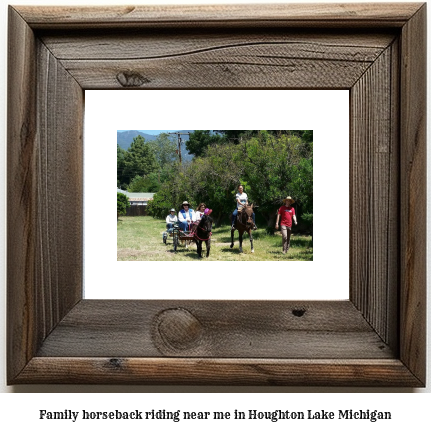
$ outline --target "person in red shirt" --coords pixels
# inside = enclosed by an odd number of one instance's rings
[[[280,220],[280,227],[282,235],[282,239],[283,249],[282,253],[285,254],[289,249],[290,245],[290,241],[292,226],[292,221],[297,225],[295,210],[292,205],[295,201],[289,196],[282,201],[284,205],[279,208],[276,221],[275,229],[278,229]]]

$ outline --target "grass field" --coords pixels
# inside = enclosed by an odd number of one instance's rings
[[[156,219],[149,216],[132,217],[121,216],[117,224],[117,261],[188,261],[199,260],[196,250],[196,246],[193,242],[187,249],[183,244],[179,246],[176,252],[174,252],[172,238],[168,236],[167,245],[162,242],[162,234],[165,230],[165,221]],[[220,261],[313,261],[313,253],[311,236],[296,235],[292,233],[290,249],[287,254],[282,254],[282,243],[281,232],[276,232],[275,236],[267,235],[263,228],[253,232],[254,248],[255,252],[251,254],[249,236],[244,233],[243,246],[243,254],[239,253],[238,233],[235,231],[235,246],[230,250],[230,226],[213,227],[210,256],[206,258],[206,251],[205,244],[203,244],[203,260]]]

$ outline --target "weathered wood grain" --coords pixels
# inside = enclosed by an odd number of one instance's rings
[[[37,212],[38,204],[35,188],[36,173],[35,169],[36,151],[35,147],[36,133],[36,79],[35,66],[36,52],[34,35],[25,22],[14,10],[9,9],[8,48],[8,102],[7,106],[8,120],[7,137],[8,141],[7,152],[8,167],[7,172],[8,189],[7,200],[7,301],[8,335],[7,340],[8,376],[16,376],[35,354],[37,347],[35,332],[36,299],[34,289],[34,277],[35,267],[34,254],[36,239],[35,213]]]
[[[333,89],[336,85],[340,85],[340,89],[347,89],[351,87],[371,63],[322,61],[318,62],[313,60],[291,59],[282,60],[273,58],[258,59],[255,63],[253,58],[249,58],[248,62],[243,58],[228,52],[220,52],[219,59],[214,56],[194,55],[186,59],[155,60],[139,61],[135,60],[111,61],[64,61],[65,68],[77,79],[84,89],[104,89],[108,86],[114,89],[199,89],[267,88],[302,89],[308,88],[309,82],[314,82],[317,89]]]
[[[330,32],[317,34],[308,32],[278,31],[271,33],[264,31],[225,33],[198,32],[184,32],[168,33],[140,32],[134,35],[112,34],[104,41],[98,33],[67,36],[60,40],[49,35],[41,37],[43,41],[81,85],[85,89],[120,88],[235,88],[243,87],[256,88],[307,88],[312,81],[315,88],[350,88],[374,62],[395,37],[394,31],[375,34],[361,34],[347,33],[336,35]]]
[[[38,206],[36,214],[37,228],[35,255],[38,264],[35,270],[35,289],[39,294],[37,298],[38,310],[43,316],[43,339],[47,336],[67,312],[78,302],[82,295],[83,237],[83,118],[84,92],[74,79],[42,43],[38,42],[37,61],[38,84],[37,89],[38,111],[38,131],[35,187],[37,188],[37,201],[44,204]]]
[[[109,32],[93,31],[66,32],[60,35],[54,35],[50,32],[38,32],[40,39],[58,60],[127,60],[160,59],[176,56],[184,56],[229,48],[254,47],[261,50],[261,57],[270,56],[266,51],[267,45],[293,45],[291,49],[282,46],[279,51],[291,53],[292,58],[312,58],[324,60],[355,61],[375,61],[379,54],[391,44],[397,34],[394,29],[382,30],[377,33],[370,32],[360,33],[346,30],[335,33],[329,30],[311,31],[283,28],[270,31],[259,29],[237,30],[233,29],[217,32],[201,29],[193,29],[173,31],[151,31],[137,30]]]
[[[421,387],[421,382],[415,378],[400,360],[348,360],[328,359],[324,360],[250,359],[152,358],[75,358],[71,359],[34,357],[28,366],[18,378],[17,383],[64,383],[75,384],[79,383],[94,384],[154,384],[223,385],[261,385],[272,386],[276,385],[295,386],[345,386],[350,387],[354,384],[358,386],[379,387]]]
[[[138,88],[250,88],[256,87],[265,88],[307,88],[309,81],[315,82],[317,88],[333,88],[337,85],[346,89],[352,86],[370,65],[372,61],[357,61],[317,60],[311,57],[307,59],[295,58],[294,53],[282,49],[279,45],[269,46],[258,49],[251,47],[243,47],[236,49],[221,49],[215,54],[205,53],[167,59],[100,61],[63,61],[65,68],[72,73],[84,88],[89,89],[105,88],[109,86],[115,88],[133,87]],[[139,83],[130,85],[125,84],[118,79],[120,74],[143,77]]]
[[[396,301],[389,300],[397,293],[392,288],[398,285],[398,270],[399,266],[397,249],[398,239],[398,200],[397,196],[398,178],[397,171],[393,168],[398,166],[399,158],[397,131],[394,121],[398,116],[398,105],[392,100],[396,95],[397,82],[392,81],[392,72],[393,64],[398,62],[397,52],[390,45],[373,64],[351,90],[351,147],[350,180],[350,234],[351,238],[350,257],[350,298],[384,341],[388,342],[390,337],[392,348],[396,351],[396,340],[389,329],[397,327],[397,312]]]
[[[8,383],[133,383],[423,386],[425,382],[425,47],[425,5],[411,3],[375,4],[184,7],[45,8],[9,8],[8,130]],[[83,90],[87,88],[203,88],[348,88],[351,92],[351,159],[350,302],[295,302],[109,301],[82,301],[82,144]],[[104,40],[100,27],[112,30]]]
[[[159,355],[197,357],[254,358],[392,358],[394,354],[363,318],[362,314],[348,301],[334,302],[319,302],[229,301],[107,301],[83,300],[60,323],[48,337],[37,356],[60,357],[87,357],[93,355],[97,357],[117,356],[134,357],[155,357]],[[170,312],[170,329],[160,325],[159,316]],[[188,315],[190,324],[183,319]]]
[[[392,347],[393,351],[399,353],[400,343],[399,339],[400,315],[399,309],[400,303],[399,294],[399,290],[393,287],[399,287],[401,283],[400,276],[400,270],[399,249],[400,245],[399,238],[401,220],[399,208],[400,203],[399,199],[393,199],[399,195],[400,175],[400,121],[400,78],[401,72],[399,67],[400,51],[400,42],[398,38],[390,47],[391,53],[391,69],[390,108],[391,128],[390,132],[391,152],[388,169],[389,173],[388,178],[388,194],[391,198],[387,207],[388,213],[387,217],[388,221],[387,230],[388,235],[387,250],[387,285],[385,301],[385,309],[389,323],[386,327],[386,336],[385,341]]]
[[[425,83],[426,79],[426,4],[422,7],[403,28],[401,40],[401,122],[400,191],[401,231],[400,244],[400,295],[401,299],[400,354],[401,358],[418,378],[424,381],[426,372],[425,356],[420,354],[426,341],[426,195],[426,124],[427,120]]]
[[[11,120],[8,129],[8,345],[8,371],[11,377],[16,375],[34,355],[46,337],[62,318],[82,296],[82,171],[83,91],[76,82],[38,40],[34,38],[31,29],[11,7],[9,11],[9,48],[8,115]]]
[[[219,28],[235,26],[265,26],[330,27],[338,27],[369,26],[374,28],[391,27],[402,27],[406,21],[418,10],[420,3],[372,3],[306,4],[302,3],[298,4],[283,4],[217,5],[146,6],[141,5],[112,7],[50,7],[40,8],[32,6],[25,6],[19,7],[20,14],[34,29],[59,28],[71,27],[78,28],[84,28],[153,27],[165,27],[174,28],[196,26],[196,22],[201,27],[212,25]]]

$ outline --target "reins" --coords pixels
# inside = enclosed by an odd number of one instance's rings
[[[237,218],[237,222],[238,222],[243,226],[247,229],[245,230],[250,229],[251,229],[251,225],[249,228],[247,228],[247,221],[246,223],[242,222],[243,217],[242,216],[241,214],[241,218]],[[246,212],[245,214],[246,216],[246,220],[248,216]],[[242,215],[242,212],[241,213]]]
[[[208,241],[212,235],[212,232],[202,228],[199,223],[197,227],[196,226],[196,231],[194,232],[194,236],[200,240],[203,241]],[[197,230],[199,229],[208,233],[210,233],[209,234],[208,238],[204,239],[200,238],[197,234]]]
[[[212,235],[212,232],[209,232],[209,237],[205,239],[201,239],[195,232],[194,235],[195,237],[202,241],[208,241]]]

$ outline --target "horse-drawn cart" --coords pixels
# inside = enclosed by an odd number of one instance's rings
[[[206,243],[206,256],[208,257],[210,253],[210,248],[213,219],[209,216],[213,210],[209,210],[201,217],[200,221],[192,223],[189,227],[190,231],[184,231],[180,230],[179,225],[175,224],[173,228],[169,229],[163,233],[163,241],[166,245],[168,237],[172,237],[173,241],[174,251],[176,252],[180,241],[185,241],[186,247],[187,247],[188,242],[195,242],[199,258],[202,258],[202,243]]]
[[[167,244],[167,241],[168,237],[171,237],[173,242],[174,251],[176,251],[180,241],[193,241],[194,235],[192,231],[184,231],[180,230],[179,225],[175,223],[174,227],[169,229],[163,233],[163,243]]]

